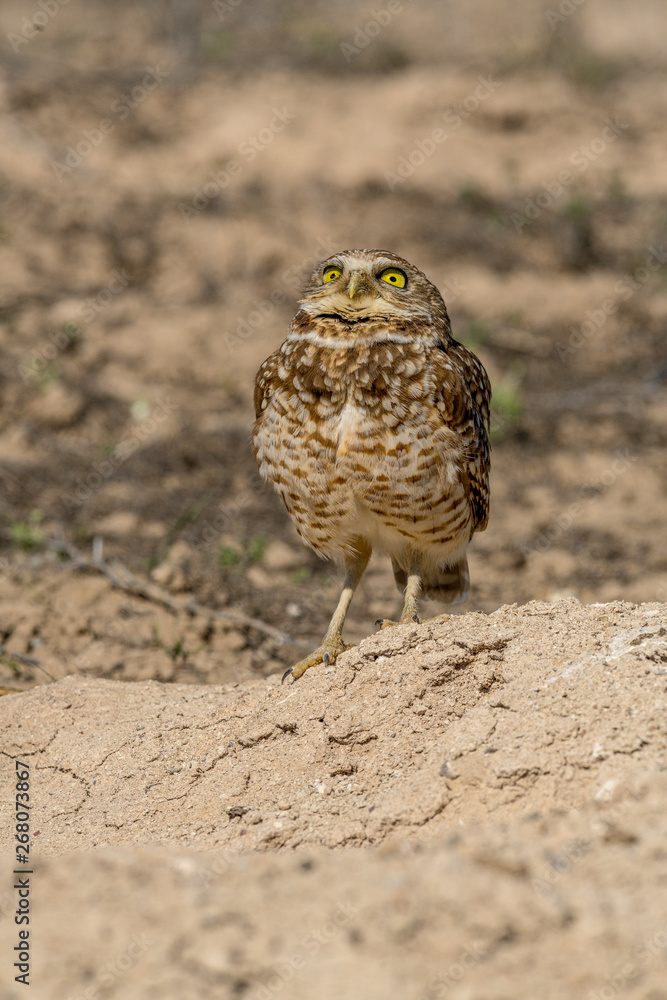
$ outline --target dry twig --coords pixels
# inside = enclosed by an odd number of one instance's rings
[[[182,600],[176,599],[161,588],[133,574],[116,560],[113,567],[102,558],[99,546],[93,545],[93,554],[91,558],[86,557],[74,546],[62,539],[44,539],[45,546],[54,551],[63,553],[68,556],[75,568],[97,572],[105,576],[114,587],[177,612],[184,612],[217,620],[230,624],[253,629],[281,643],[306,647],[307,643],[289,636],[258,618],[249,616],[237,611],[220,611],[206,607],[193,598]]]

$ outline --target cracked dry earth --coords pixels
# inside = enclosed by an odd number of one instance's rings
[[[659,604],[582,605],[571,598],[551,604],[537,602],[388,630],[364,640],[329,669],[313,668],[295,685],[281,687],[277,676],[219,687],[129,683],[72,677],[0,700],[1,746],[7,764],[18,755],[31,763],[35,865],[33,998],[164,998],[406,998],[635,998],[661,1000],[667,993],[667,606]],[[0,908],[5,919],[12,901],[10,862],[3,861]],[[3,857],[11,850],[9,802],[3,801]],[[3,962],[11,949],[12,922],[0,921]],[[23,996],[19,985],[0,988],[2,1000]]]

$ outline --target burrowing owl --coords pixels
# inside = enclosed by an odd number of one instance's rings
[[[256,378],[253,442],[261,476],[274,483],[302,539],[322,556],[343,559],[346,569],[344,589],[321,646],[287,672],[298,678],[314,664],[332,662],[347,646],[341,635],[346,612],[374,547],[390,556],[398,588],[406,595],[400,623],[419,622],[417,603],[420,594],[450,603],[465,599],[470,591],[466,548],[474,532],[486,528],[489,502],[489,448],[487,432],[491,389],[485,369],[473,353],[453,339],[448,315],[440,292],[416,267],[392,253],[365,249],[345,251],[327,259],[314,270],[284,344],[261,365]]]

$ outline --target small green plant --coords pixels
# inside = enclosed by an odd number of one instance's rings
[[[68,338],[66,344],[63,349],[64,352],[74,351],[79,346],[82,339],[82,329],[78,324],[71,322],[64,322],[61,327],[61,332]]]
[[[614,62],[595,52],[589,47],[582,35],[576,18],[563,23],[557,22],[558,31],[549,30],[547,43],[534,52],[534,59],[558,70],[576,86],[595,90],[603,89],[624,71],[621,62]]]
[[[208,60],[213,62],[224,61],[234,50],[236,40],[233,33],[224,29],[219,29],[203,33],[201,37],[201,46],[204,57]]]
[[[459,200],[461,204],[471,209],[475,210],[486,207],[487,203],[487,199],[479,185],[474,180],[469,180],[462,183],[459,189]]]
[[[174,643],[172,647],[166,650],[171,659],[175,661],[182,655],[187,659],[187,655],[184,651],[184,642],[182,638],[180,638]]]
[[[566,217],[579,224],[586,222],[590,219],[592,207],[590,198],[584,193],[579,191],[573,193],[564,205],[563,211]]]
[[[266,536],[261,534],[251,538],[247,544],[247,555],[251,564],[261,563],[263,560],[267,543]]]
[[[292,582],[298,585],[305,583],[309,579],[310,575],[310,570],[306,567],[300,567],[294,571],[291,575]]]
[[[146,419],[150,415],[152,408],[151,401],[143,397],[139,397],[133,401],[130,407],[130,415],[134,420],[139,421]]]
[[[330,63],[335,67],[340,61],[340,48],[342,40],[338,33],[333,30],[328,26],[322,25],[314,25],[306,28],[300,26],[299,31],[294,33],[293,41],[299,50],[300,61],[305,64],[322,65],[322,63]]]
[[[523,373],[518,367],[506,372],[501,381],[494,383],[491,406],[491,419],[490,438],[493,443],[499,442],[508,436],[516,426],[524,410],[524,406],[520,391],[520,383]]]
[[[587,270],[595,259],[592,203],[590,197],[582,192],[574,192],[563,207],[563,215],[569,224],[570,238],[566,246],[565,255],[570,268],[577,270]]]
[[[242,556],[236,549],[229,546],[222,546],[220,550],[219,557],[220,564],[224,568],[231,568],[238,565],[241,562]]]
[[[61,375],[60,371],[54,367],[49,365],[40,371],[37,359],[29,366],[35,371],[36,375],[35,385],[38,390],[43,392],[60,379]]]
[[[520,327],[525,323],[525,312],[520,308],[515,308],[507,311],[504,316],[504,320],[508,325]]]
[[[82,544],[90,542],[92,540],[94,533],[92,523],[88,521],[81,521],[75,528],[75,539],[78,543]]]
[[[245,569],[250,566],[260,564],[264,559],[267,541],[266,535],[259,534],[247,539],[241,539],[237,542],[232,538],[228,544],[221,542],[218,552],[218,559],[220,567],[224,570],[238,570]]]
[[[22,548],[27,551],[31,551],[42,545],[45,537],[39,526],[42,519],[42,513],[39,511],[32,511],[27,522],[15,521],[10,523],[10,537],[13,542]]]
[[[11,656],[11,654],[0,654],[0,664],[8,668],[14,675],[18,675],[20,671],[20,665]]]
[[[157,622],[152,625],[152,647],[164,651],[174,662],[180,658],[187,660],[189,654],[185,647],[185,639],[181,637],[169,646],[162,640],[160,632],[159,625]]]
[[[577,85],[595,90],[604,88],[617,77],[620,71],[620,67],[609,60],[601,57],[589,50],[583,48],[574,53],[572,58],[566,63],[564,67],[571,80]]]
[[[492,329],[481,321],[474,320],[470,322],[466,331],[462,338],[465,345],[474,352],[488,342],[492,335]]]
[[[607,195],[610,201],[614,202],[619,205],[625,205],[629,200],[629,194],[627,186],[623,178],[619,174],[615,173],[609,182],[607,190]]]

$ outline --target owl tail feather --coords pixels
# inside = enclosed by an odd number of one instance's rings
[[[454,566],[443,566],[434,572],[426,573],[422,579],[422,591],[420,596],[449,604],[460,603],[468,599],[470,591],[470,581],[467,557],[463,556]],[[404,592],[407,582],[407,572],[394,562],[392,564],[398,590]]]

